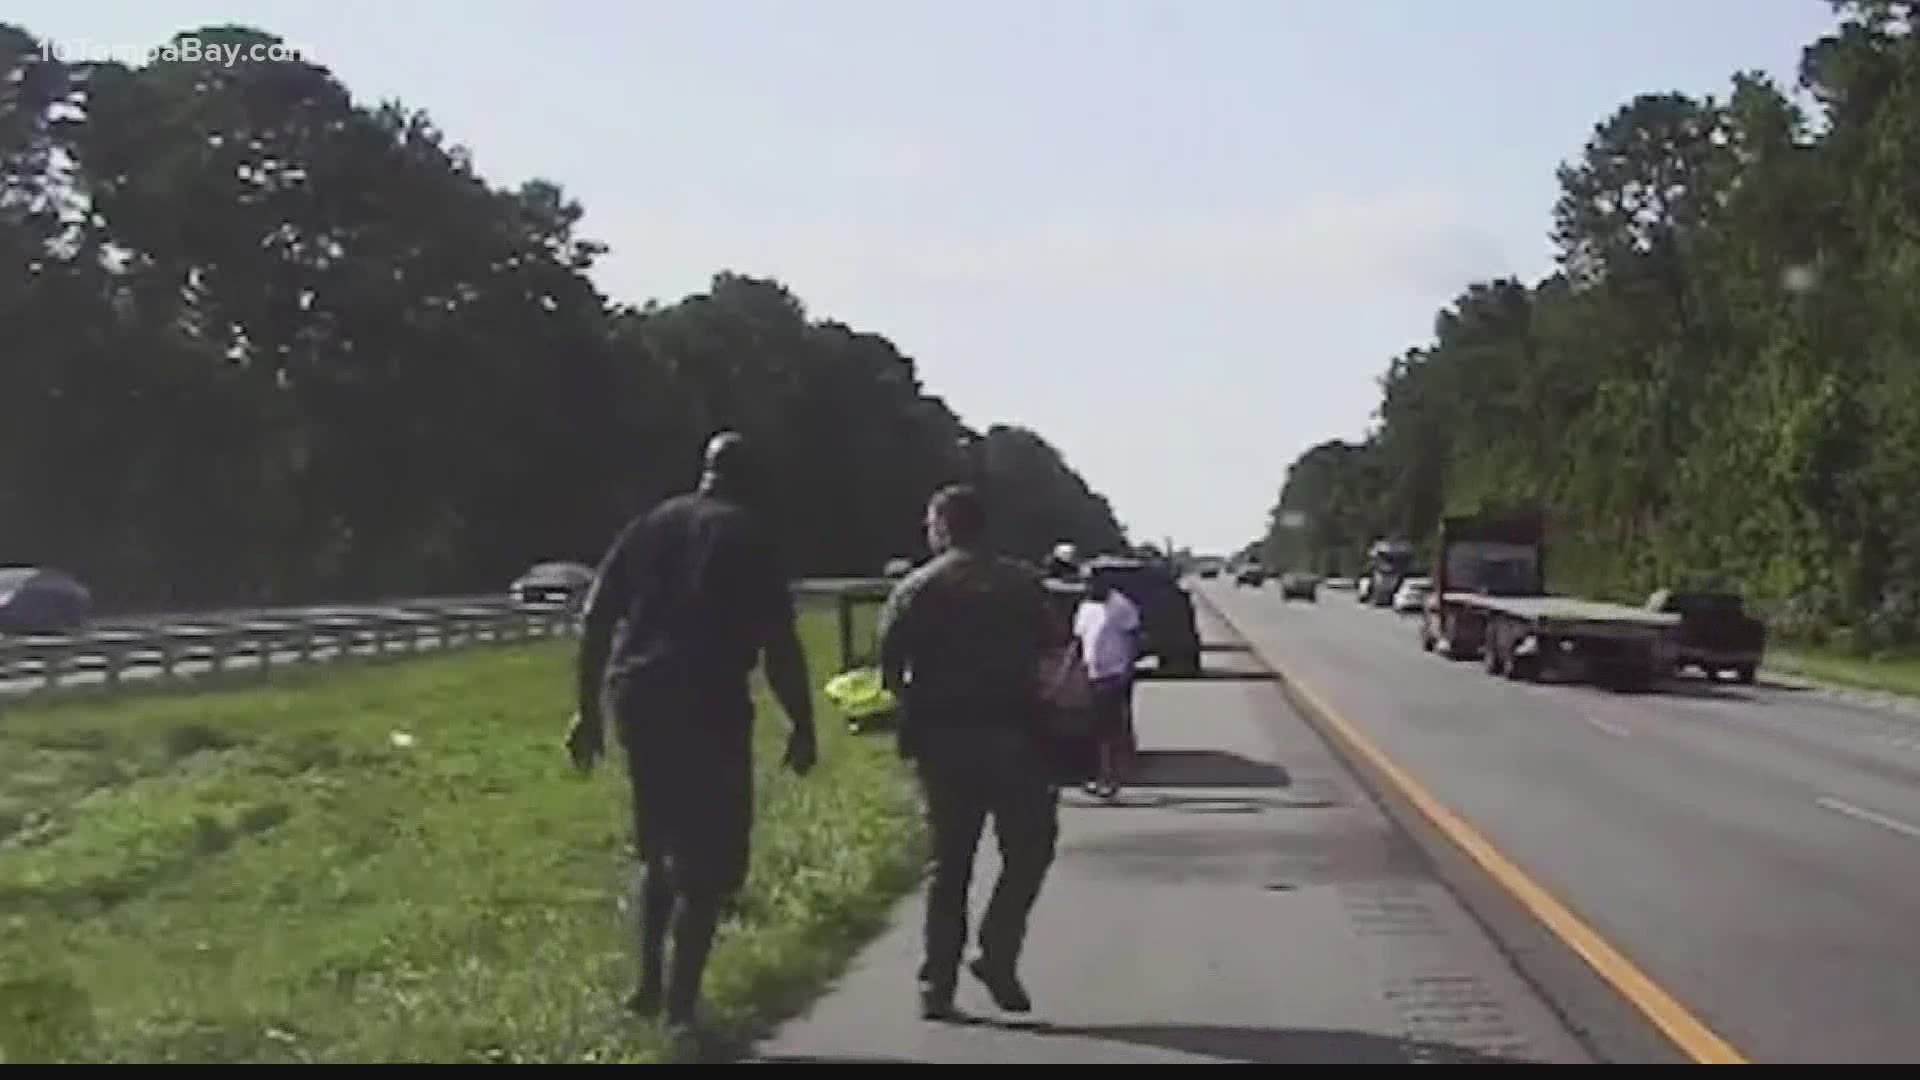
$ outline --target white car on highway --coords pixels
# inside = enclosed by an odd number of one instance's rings
[[[1420,613],[1433,592],[1433,584],[1430,578],[1422,577],[1409,577],[1402,582],[1392,599],[1392,608],[1396,613]]]

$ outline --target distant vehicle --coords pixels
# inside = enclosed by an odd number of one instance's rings
[[[1391,604],[1392,608],[1396,613],[1422,613],[1427,601],[1433,594],[1433,581],[1424,577],[1407,577],[1394,593]]]
[[[1263,567],[1257,564],[1246,564],[1239,569],[1235,576],[1236,584],[1244,586],[1259,587],[1264,585],[1267,579],[1267,572]]]
[[[1361,600],[1377,607],[1389,607],[1402,581],[1413,573],[1415,550],[1410,542],[1397,539],[1385,539],[1377,541],[1369,547]]]
[[[1081,577],[1082,565],[1076,545],[1070,542],[1062,542],[1055,545],[1049,554],[1043,568],[1045,575],[1050,579],[1062,581],[1076,581]]]
[[[514,603],[525,608],[543,610],[576,608],[583,604],[597,574],[595,568],[576,562],[554,561],[536,564],[511,584],[509,592]]]
[[[1676,675],[1692,667],[1710,678],[1729,673],[1741,683],[1753,684],[1764,653],[1767,637],[1766,624],[1745,612],[1740,594],[1723,591],[1679,591],[1664,589],[1652,593],[1645,605],[1649,611],[1680,615],[1680,625],[1671,650]]]
[[[1312,575],[1299,572],[1291,572],[1281,576],[1281,592],[1284,600],[1300,599],[1312,602],[1317,601],[1318,580]]]
[[[91,616],[92,598],[89,590],[71,575],[56,569],[27,566],[0,567],[0,633],[21,635],[40,634],[67,634],[83,629]]]
[[[1182,677],[1198,676],[1201,668],[1201,646],[1193,600],[1167,564],[1125,556],[1099,556],[1087,562],[1086,576],[1104,576],[1139,609],[1143,630],[1142,652],[1155,658],[1159,672]]]

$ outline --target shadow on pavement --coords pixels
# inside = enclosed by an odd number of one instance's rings
[[[1746,701],[1757,700],[1745,688],[1737,689],[1694,679],[1680,679],[1667,682],[1656,687],[1654,692],[1663,692],[1672,696],[1704,699]]]
[[[1057,1026],[1035,1021],[1001,1021],[970,1016],[956,1021],[959,1026],[988,1026],[1040,1036],[1092,1039],[1162,1049],[1184,1054],[1242,1063],[1412,1064],[1417,1063],[1520,1064],[1524,1060],[1500,1057],[1449,1044],[1391,1037],[1365,1032],[1323,1029],[1277,1029],[1165,1024],[1078,1026]],[[790,1055],[759,1057],[761,1063],[920,1063],[908,1058],[851,1055],[837,1056]]]
[[[1247,1063],[1445,1063],[1468,1064],[1521,1063],[1514,1059],[1503,1058],[1452,1045],[1384,1036],[1365,1032],[1321,1029],[1276,1029],[1214,1026],[1148,1024],[1135,1026],[1046,1027],[1036,1029],[1046,1034],[1107,1040]]]
[[[916,1064],[929,1063],[913,1059],[882,1056],[869,1056],[847,1055],[834,1056],[824,1055],[768,1055],[749,1059],[753,1063],[792,1064]]]
[[[1208,814],[1258,814],[1270,809],[1286,808],[1287,804],[1256,798],[1191,796],[1146,794],[1130,794],[1123,789],[1120,795],[1110,800],[1090,795],[1079,796],[1063,805],[1079,808],[1103,810],[1144,809],[1164,809],[1185,813]]]
[[[1206,642],[1201,647],[1201,652],[1206,653],[1232,653],[1247,654],[1253,651],[1250,646],[1243,643],[1233,642]]]
[[[1576,682],[1599,693],[1627,697],[1662,697],[1749,702],[1758,700],[1751,693],[1699,681],[1677,680],[1659,680],[1646,686],[1614,685],[1596,682]]]
[[[1189,675],[1162,674],[1154,671],[1141,671],[1139,681],[1174,682],[1235,681],[1249,681],[1272,682],[1278,680],[1278,676],[1271,671],[1255,669],[1238,669],[1204,668],[1196,673]]]
[[[1140,752],[1125,786],[1131,788],[1175,787],[1188,788],[1221,787],[1284,787],[1292,783],[1289,774],[1280,766],[1256,761],[1227,751],[1198,749],[1194,750],[1144,750]]]

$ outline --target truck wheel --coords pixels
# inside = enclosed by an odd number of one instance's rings
[[[1505,673],[1506,666],[1496,641],[1490,638],[1483,646],[1482,655],[1484,667],[1487,673],[1497,676]]]

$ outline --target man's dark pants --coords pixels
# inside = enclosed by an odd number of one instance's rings
[[[926,803],[932,842],[921,985],[932,997],[945,998],[953,992],[967,937],[969,892],[975,856],[985,824],[991,819],[1002,857],[1002,871],[980,925],[978,943],[985,970],[1010,975],[1015,971],[1025,942],[1029,918],[1055,854],[1058,833],[1057,794],[1043,756],[1023,732],[951,731],[917,738],[914,756]]]
[[[649,1009],[663,997],[669,1021],[691,1022],[722,907],[746,884],[753,810],[751,739],[753,712],[748,686],[718,686],[697,692],[656,679],[652,688],[629,686],[617,692],[621,735],[631,784],[634,837],[641,863],[636,879],[640,984],[634,1005]],[[670,933],[673,945],[671,970],[665,968],[665,948]]]

